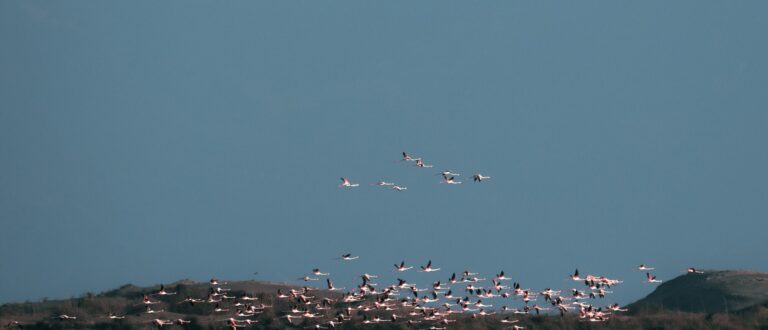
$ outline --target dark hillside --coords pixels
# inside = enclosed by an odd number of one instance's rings
[[[725,313],[738,311],[768,302],[768,274],[757,272],[725,270],[727,271],[706,271],[702,274],[690,273],[665,282],[660,285],[648,296],[628,306],[632,312],[678,311],[708,313]]]

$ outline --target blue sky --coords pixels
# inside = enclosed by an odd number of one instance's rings
[[[0,13],[0,302],[66,297],[131,283],[147,285],[183,279],[240,279],[291,280],[316,266],[332,272],[340,286],[352,286],[352,278],[362,272],[387,274],[395,261],[422,265],[428,258],[447,271],[472,269],[489,276],[502,269],[525,286],[570,288],[564,277],[575,269],[625,280],[612,298],[626,304],[653,290],[633,268],[641,262],[657,266],[659,279],[673,278],[687,267],[768,270],[765,235],[768,210],[768,113],[765,109],[768,82],[765,1],[646,1],[638,3],[608,1],[550,2],[497,1],[468,4],[454,1],[364,2],[2,1]],[[445,169],[493,176],[484,184],[440,185],[437,171]],[[417,169],[398,160],[403,150],[425,158],[435,169]],[[401,194],[366,185],[385,178],[410,188]],[[337,189],[340,175],[364,184],[356,190]],[[330,259],[348,251],[362,258],[344,266]],[[431,278],[414,273],[408,280],[425,282]]]

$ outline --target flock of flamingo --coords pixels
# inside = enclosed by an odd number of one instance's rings
[[[326,292],[343,292],[336,295],[325,294],[322,298],[315,294],[320,288],[306,285],[299,289],[277,290],[276,298],[290,303],[290,310],[274,312],[289,326],[299,326],[303,320],[309,320],[312,329],[334,329],[347,322],[362,325],[386,323],[398,323],[417,328],[436,330],[446,329],[459,318],[453,315],[464,315],[474,319],[500,314],[493,320],[515,330],[524,329],[516,318],[520,315],[537,314],[551,310],[563,316],[578,309],[578,318],[585,322],[606,322],[613,314],[628,311],[617,303],[597,306],[593,302],[604,298],[613,292],[606,290],[623,282],[603,276],[587,275],[582,277],[578,269],[568,277],[575,282],[583,283],[585,289],[572,288],[569,293],[549,288],[538,290],[523,287],[517,280],[507,285],[512,279],[502,271],[488,279],[479,277],[479,273],[466,270],[460,273],[453,273],[444,280],[436,279],[430,286],[420,287],[401,278],[414,268],[403,261],[394,264],[393,272],[400,274],[395,283],[384,286],[373,282],[380,276],[366,273],[360,275],[361,283],[351,290],[335,286],[329,274],[316,268],[298,279],[307,282],[324,280]],[[213,315],[225,317],[221,319],[222,325],[234,330],[258,325],[259,321],[253,318],[274,306],[255,302],[260,299],[249,294],[229,295],[230,290],[225,282],[213,278],[209,281],[210,287],[207,297],[196,298],[191,296],[174,301],[179,304],[209,304]],[[140,304],[145,306],[143,314],[162,314],[166,312],[161,309],[156,310],[151,307],[162,302],[151,297],[171,297],[178,293],[167,291],[162,284],[159,290],[143,296]],[[184,326],[190,324],[191,320],[180,319],[172,320],[157,317],[150,322],[161,329],[167,326]],[[514,300],[522,302],[521,307],[509,307],[505,304],[498,309],[492,309],[494,305],[484,302],[491,299]],[[646,272],[646,283],[662,283],[649,272],[655,268],[642,264],[635,269]],[[431,273],[442,271],[429,260],[414,272]],[[337,258],[342,262],[352,262],[360,257],[349,254],[344,254]],[[77,320],[77,316],[60,315],[53,317],[63,322]],[[111,320],[122,320],[127,316],[111,313],[105,317]],[[687,273],[704,274],[693,267],[687,269]],[[21,327],[20,322],[12,321],[7,328]]]
[[[341,294],[316,297],[312,292],[320,289],[309,285],[287,291],[277,290],[277,299],[290,302],[293,306],[289,311],[274,311],[288,325],[297,326],[301,320],[310,320],[313,329],[333,329],[346,322],[365,325],[390,322],[434,330],[445,329],[458,319],[453,316],[461,314],[473,318],[480,318],[500,314],[494,319],[514,330],[524,329],[515,317],[519,315],[538,314],[551,310],[563,316],[577,310],[579,318],[586,322],[603,322],[609,320],[613,314],[628,311],[617,303],[598,305],[591,303],[602,299],[613,292],[608,290],[622,283],[621,280],[595,275],[582,276],[577,268],[568,278],[584,285],[584,289],[573,288],[565,292],[548,288],[537,290],[523,287],[521,283],[514,281],[502,271],[489,279],[479,278],[480,274],[467,270],[434,280],[430,286],[420,287],[402,278],[415,268],[402,261],[394,264],[393,272],[400,274],[390,285],[380,285],[374,282],[379,276],[366,273],[360,275],[361,283],[351,290],[335,286],[329,274],[315,268],[298,279],[305,282],[325,282],[324,290]],[[188,297],[176,303],[201,304],[212,304],[212,314],[229,317],[221,321],[232,330],[257,325],[258,320],[251,318],[274,306],[257,303],[258,298],[251,295],[229,296],[226,283],[213,279],[208,282],[211,286],[207,297]],[[162,285],[159,291],[144,296],[141,302],[145,307],[144,314],[163,314],[164,310],[155,310],[151,307],[160,302],[152,300],[151,296],[171,296],[177,293],[166,291]],[[175,320],[156,318],[151,322],[159,328],[174,325],[184,326],[192,321],[181,319]],[[635,269],[646,273],[646,283],[662,283],[650,272],[656,269],[642,263]],[[461,174],[445,170],[440,173],[443,177],[442,183],[455,185],[462,183],[454,178]],[[508,307],[506,303],[496,309],[486,301],[499,299],[506,301],[517,300],[523,304],[518,307]],[[415,158],[403,151],[403,161],[414,162],[419,168],[432,168],[420,158]],[[442,270],[429,261],[414,272],[434,273]],[[398,192],[408,189],[391,182],[380,181],[373,185],[392,188]],[[360,257],[349,254],[344,254],[337,258],[340,262],[352,262]],[[360,185],[342,177],[341,188],[354,188]],[[60,315],[55,318],[62,321],[77,320],[77,316]],[[472,178],[476,182],[482,182],[491,178],[478,173]],[[123,319],[127,316],[110,313],[107,317],[113,320]],[[704,272],[691,267],[686,272],[700,274]],[[20,325],[12,322],[9,326]]]
[[[461,181],[456,181],[456,177],[462,175],[448,170],[446,170],[438,174],[442,175],[443,179],[439,182],[445,184],[454,185],[461,184]],[[406,152],[402,152],[402,160],[408,162],[414,162],[416,167],[421,168],[431,168],[434,166],[425,164],[422,158],[417,158],[413,157]],[[407,187],[401,186],[392,182],[380,181],[372,184],[381,187],[388,187],[397,191],[404,191],[408,189]],[[341,188],[355,188],[361,185],[357,183],[352,183],[348,178],[342,177],[341,178],[342,183],[338,186]],[[481,182],[492,178],[489,176],[485,176],[479,173],[473,175],[473,182]]]

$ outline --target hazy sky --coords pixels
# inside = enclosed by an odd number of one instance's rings
[[[332,272],[339,286],[353,286],[353,277],[363,272],[383,274],[393,281],[392,263],[424,264],[430,257],[443,271],[438,278],[469,268],[490,276],[502,269],[526,287],[573,287],[564,277],[575,269],[625,280],[611,299],[627,304],[653,290],[633,268],[640,263],[655,265],[660,279],[674,278],[687,267],[768,270],[768,187],[768,53],[766,1],[496,1],[470,3],[449,1],[122,1],[0,1],[0,302],[62,297],[108,289],[127,283],[147,285],[183,279],[241,279],[292,280],[316,266]],[[468,175],[479,171],[494,178],[482,184],[440,185],[436,173],[447,168]],[[425,158],[434,169],[418,169],[399,160],[403,150]],[[368,183],[385,179],[410,187],[404,194],[375,188]],[[363,184],[355,190],[337,189],[340,175]],[[348,251],[362,258],[343,265],[331,258]],[[410,281],[426,281],[432,277],[417,273],[404,275]]]

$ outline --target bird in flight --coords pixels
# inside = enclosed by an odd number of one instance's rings
[[[575,281],[580,281],[585,280],[579,277],[579,272],[577,268],[572,276],[571,274],[570,277],[570,278]]]
[[[205,301],[201,299],[197,299],[190,296],[188,296],[188,297],[181,301],[176,304],[189,303],[190,305],[194,305],[196,303],[201,303],[205,302]]]
[[[342,177],[341,179],[342,183],[338,186],[341,188],[344,187],[348,188],[357,187],[360,185],[356,183],[352,183],[346,178]]]
[[[143,304],[147,305],[156,304],[160,302],[155,301],[151,301],[148,295],[144,295],[143,300]]]
[[[153,323],[157,326],[161,328],[164,326],[169,325],[173,325],[174,323],[174,322],[170,320],[155,319],[151,322]]]
[[[463,183],[460,181],[455,181],[455,178],[452,176],[444,176],[444,180],[440,181],[442,183],[454,185]]]
[[[169,295],[174,295],[177,293],[175,292],[170,292],[166,291],[163,284],[161,284],[160,289],[159,291],[154,294],[164,296]]]
[[[646,273],[647,281],[649,283],[660,283],[663,281],[657,279],[656,276],[649,274],[651,273]]]
[[[338,259],[346,261],[354,260],[359,258],[359,256],[352,256],[351,254],[347,253],[348,254],[344,254],[340,257]]]
[[[312,274],[316,276],[327,276],[331,274],[329,273],[323,273],[319,268],[315,268],[313,269],[312,270]]]
[[[333,286],[333,282],[329,279],[327,279],[327,289],[330,291],[335,291],[344,290],[344,288],[338,288]]]
[[[418,158],[420,159],[416,159],[416,166],[422,168],[431,168],[434,166],[432,165],[428,165],[424,163],[422,159]]]
[[[475,174],[473,177],[474,182],[481,182],[484,180],[491,179],[491,177],[489,176],[482,176],[484,175],[477,173],[479,174]]]
[[[644,271],[653,270],[656,268],[650,267],[644,264],[640,264],[637,268],[639,270]]]
[[[691,267],[690,266],[687,270],[688,274],[689,273],[704,274],[704,272],[696,269],[697,268]]]
[[[425,266],[421,266],[421,272],[433,272],[438,271],[441,269],[439,268],[432,268],[432,264],[431,260],[429,260],[427,265]]]
[[[438,173],[445,177],[450,176],[459,176],[462,174],[457,173],[453,173],[453,172],[449,170],[445,170],[445,171]]]
[[[78,318],[74,316],[70,316],[65,314],[62,314],[55,317],[54,318],[61,320],[59,321],[75,320]]]
[[[146,306],[145,313],[148,314],[154,314],[163,312],[163,310],[152,310],[150,306]]]
[[[621,312],[625,312],[629,310],[627,309],[622,309],[618,303],[616,303],[608,307],[612,311]]]
[[[511,280],[511,278],[505,276],[505,274],[503,270],[498,274],[497,273],[496,280],[500,281],[505,280]]]
[[[380,181],[373,184],[373,185],[385,187],[392,186],[396,185],[395,184],[395,183],[383,181]]]
[[[403,158],[402,160],[405,161],[414,161],[421,160],[421,158],[415,158],[410,155],[406,152],[402,152]]]
[[[404,261],[400,261],[402,262],[398,265],[398,264],[393,265],[395,266],[395,271],[401,272],[409,270],[413,268],[414,267],[406,267]]]
[[[6,328],[10,329],[13,328],[17,327],[19,328],[23,328],[22,324],[19,321],[13,320],[6,325]]]

